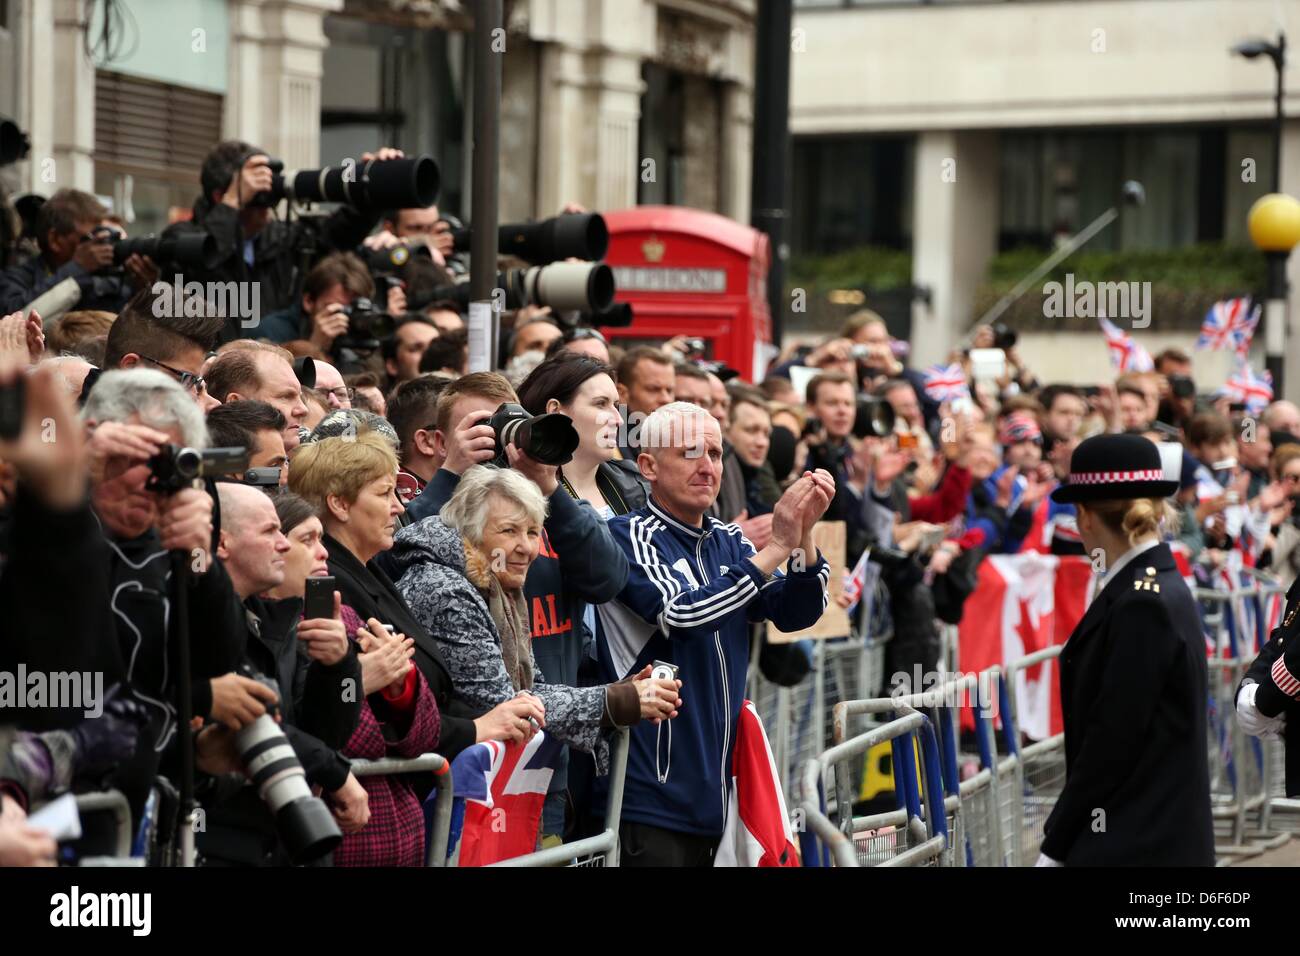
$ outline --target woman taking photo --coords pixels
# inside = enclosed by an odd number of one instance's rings
[[[597,755],[598,762],[604,764],[603,730],[628,726],[644,718],[659,721],[677,716],[679,680],[651,680],[649,666],[634,678],[605,686],[583,688],[547,683],[534,658],[528,604],[523,595],[524,580],[539,550],[547,503],[535,484],[514,470],[479,464],[467,470],[440,515],[406,527],[397,536],[392,558],[402,571],[397,587],[425,633],[432,635],[453,677],[454,703],[467,713],[484,713],[512,699],[541,700],[545,709],[545,729],[567,743]]]
[[[1051,494],[1055,502],[1076,504],[1078,528],[1086,554],[1105,557],[1098,592],[1060,654],[1060,683],[1067,767],[1065,787],[1046,823],[1038,866],[1087,865],[1212,866],[1214,857],[1207,751],[1207,672],[1204,637],[1195,603],[1160,535],[1175,517],[1166,497],[1177,492],[1179,482],[1164,480],[1158,447],[1140,435],[1099,435],[1083,441],[1074,451],[1067,480]]]
[[[412,758],[436,749],[440,719],[435,698],[421,672],[411,663],[412,641],[390,633],[376,620],[363,624],[353,608],[344,603],[339,610],[349,639],[359,643],[363,700],[359,722],[341,753],[344,757],[377,760],[387,757]],[[424,861],[424,825],[421,800],[406,775],[372,775],[359,778],[368,795],[369,821],[360,832],[346,834],[334,854],[335,866],[422,866]],[[324,530],[313,506],[294,493],[280,493],[274,499],[282,530],[291,545],[285,556],[285,583],[268,593],[273,599],[304,598],[307,578],[328,576],[328,553],[322,542]]]
[[[530,719],[545,722],[545,710],[536,698],[514,698],[472,718],[450,707],[455,692],[451,674],[437,642],[421,625],[392,582],[373,560],[377,554],[392,547],[395,522],[405,508],[395,496],[397,459],[390,443],[376,432],[361,429],[354,438],[334,437],[304,445],[294,457],[289,487],[318,509],[324,532],[321,542],[328,553],[328,572],[335,577],[344,604],[350,605],[360,619],[393,626],[397,636],[414,640],[415,661],[433,692],[442,718],[437,752],[451,760],[468,745],[487,740],[525,740],[533,733]]]
[[[647,487],[635,463],[619,457],[619,430],[622,425],[613,368],[587,355],[565,351],[550,358],[531,373],[519,389],[520,404],[533,415],[560,412],[571,419],[580,439],[571,461],[560,467],[558,474],[561,484],[573,498],[587,502],[605,519],[642,507],[646,504]]]

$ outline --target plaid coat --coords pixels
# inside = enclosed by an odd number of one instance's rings
[[[359,833],[346,835],[333,855],[336,866],[423,866],[425,845],[424,822],[420,798],[406,775],[384,775],[358,778],[368,793],[370,821]],[[379,692],[364,699],[359,724],[341,753],[346,757],[373,760],[387,757],[412,758],[435,749],[439,739],[440,715],[433,695],[422,673],[416,668],[415,705],[409,716],[409,725],[403,730],[404,719],[382,721],[371,706],[371,699],[380,697]],[[352,608],[344,605],[342,615],[349,637],[355,639],[356,629],[364,625]]]

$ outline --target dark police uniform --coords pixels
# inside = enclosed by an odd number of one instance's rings
[[[1207,670],[1203,632],[1193,597],[1179,573],[1167,544],[1160,543],[1135,556],[1109,579],[1065,644],[1059,663],[1067,768],[1066,785],[1046,823],[1042,854],[1066,865],[1214,865],[1207,748]],[[1084,441],[1072,455],[1070,480],[1052,495],[1059,503],[1161,497],[1176,491],[1177,483],[1163,480],[1157,446],[1138,435],[1102,435]]]
[[[1300,746],[1290,747],[1290,738],[1300,719],[1300,681],[1295,678],[1300,675],[1300,580],[1299,577],[1286,594],[1286,609],[1281,623],[1272,633],[1269,640],[1250,667],[1238,688],[1238,695],[1247,684],[1256,683],[1255,709],[1263,716],[1271,718],[1285,715],[1287,719],[1283,729],[1283,737],[1287,744],[1285,752],[1286,796],[1300,795]]]

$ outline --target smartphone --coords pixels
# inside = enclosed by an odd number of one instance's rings
[[[310,577],[306,579],[304,610],[304,618],[308,620],[321,619],[332,619],[334,615],[334,595],[336,579],[332,576]]]
[[[919,446],[919,441],[917,437],[910,432],[899,432],[897,435],[897,441],[899,450],[916,450]]]

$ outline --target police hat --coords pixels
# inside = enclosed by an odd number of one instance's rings
[[[1162,498],[1175,494],[1180,486],[1178,481],[1166,480],[1159,449],[1153,442],[1139,435],[1109,434],[1093,436],[1080,443],[1071,456],[1069,477],[1050,496],[1058,504],[1113,499]]]

